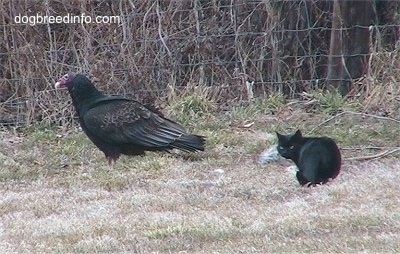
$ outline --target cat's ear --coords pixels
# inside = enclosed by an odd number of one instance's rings
[[[276,133],[278,140],[281,140],[283,137],[284,136],[276,131]]]
[[[302,133],[301,133],[300,129],[299,129],[295,132],[294,137],[299,138],[301,138],[302,137]]]

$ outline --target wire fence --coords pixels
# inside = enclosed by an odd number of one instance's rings
[[[398,50],[399,22],[398,3],[393,14],[393,3],[384,1],[375,5],[376,20],[385,20],[385,24],[377,21],[367,25],[352,24],[341,28],[332,28],[332,15],[333,1],[256,1],[222,0],[204,1],[200,0],[136,1],[31,1],[27,0],[15,1],[4,1],[0,15],[0,27],[3,39],[0,44],[0,124],[21,126],[39,122],[66,124],[74,115],[68,95],[64,92],[54,90],[53,85],[60,76],[71,70],[85,73],[93,79],[97,87],[111,94],[124,94],[147,103],[152,103],[172,91],[178,92],[194,86],[207,87],[213,91],[216,102],[248,100],[250,96],[263,96],[278,92],[293,96],[298,92],[323,87],[327,76],[328,58],[334,56],[329,52],[331,31],[337,29],[344,33],[357,29],[370,35],[370,49],[369,53],[342,54],[337,56],[346,58],[357,57],[369,58],[367,74],[382,78],[384,73],[395,77],[400,67]],[[41,24],[17,23],[15,17],[20,16],[32,17],[36,15],[49,16],[82,15],[91,16],[119,16],[120,23],[51,23]]]

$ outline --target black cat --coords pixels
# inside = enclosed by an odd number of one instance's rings
[[[341,162],[341,154],[337,145],[331,138],[325,137],[303,137],[301,131],[297,129],[297,132],[291,135],[283,135],[276,132],[278,139],[278,145],[277,149],[280,155],[286,159],[290,159],[295,163],[298,168],[296,175],[297,179],[301,185],[315,186],[317,184],[324,184],[329,181],[330,178],[335,179],[340,172]]]

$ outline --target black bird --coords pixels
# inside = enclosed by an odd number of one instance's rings
[[[55,84],[55,88],[67,88],[70,94],[74,106],[79,117],[79,121],[83,130],[89,138],[105,155],[111,166],[119,158],[120,154],[131,155],[144,155],[146,151],[164,151],[173,149],[177,149],[188,152],[204,151],[205,137],[202,136],[189,134],[183,127],[173,121],[166,118],[159,112],[150,106],[146,106],[134,100],[128,99],[121,96],[108,96],[97,90],[89,79],[84,75],[70,72],[59,79]]]

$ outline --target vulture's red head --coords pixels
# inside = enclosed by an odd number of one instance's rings
[[[67,88],[70,95],[72,99],[74,105],[78,112],[80,112],[81,107],[90,102],[92,102],[102,97],[104,97],[103,93],[96,89],[91,82],[84,74],[78,73],[69,72],[60,78],[55,84],[55,89]]]
[[[55,83],[55,87],[56,89],[63,88],[67,87],[72,84],[72,80],[76,77],[76,74],[72,72],[69,72],[63,76]]]

